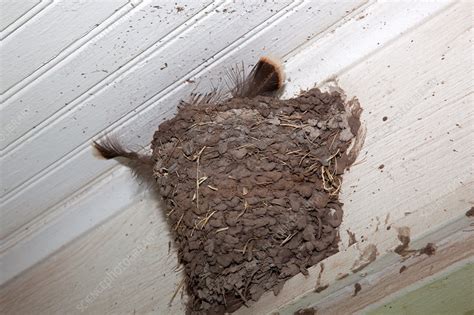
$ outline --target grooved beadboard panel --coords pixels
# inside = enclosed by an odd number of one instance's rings
[[[120,7],[125,5],[128,1],[124,0],[92,1],[71,1],[66,0],[55,2],[35,16],[13,34],[5,39],[2,44],[2,56],[1,60],[2,78],[1,94],[5,93],[8,89],[22,80],[39,68],[45,65],[64,49],[88,33]]]
[[[30,170],[20,169],[7,173],[5,185],[30,177],[44,165],[66,154],[64,158],[28,181],[25,186],[21,186],[3,200],[2,207],[6,210],[3,216],[10,218],[3,223],[2,237],[7,236],[76,190],[112,165],[96,159],[91,153],[89,147],[89,139],[109,124],[113,124],[113,128],[120,127],[119,133],[125,143],[147,146],[151,138],[151,135],[161,121],[172,113],[180,99],[187,96],[197,86],[184,81],[190,76],[200,83],[199,88],[206,90],[205,86],[211,80],[216,83],[222,78],[225,67],[242,60],[249,64],[253,62],[263,53],[270,51],[280,56],[284,56],[313,36],[324,31],[353,9],[363,4],[354,2],[340,4],[325,3],[316,11],[310,2],[295,2],[286,10],[277,11],[274,4],[257,5],[253,7],[246,6],[246,11],[260,13],[245,18],[245,23],[237,19],[227,20],[226,24],[240,30],[234,32],[234,36],[224,40],[229,35],[226,29],[213,33],[212,37],[225,41],[208,46],[209,33],[222,15],[218,12],[208,14],[180,37],[137,64],[100,93],[91,96],[91,100],[79,105],[74,112],[67,112],[42,132],[26,141],[47,146],[51,150],[33,151],[31,145],[24,144],[6,156],[5,161],[27,159],[31,162],[25,166]],[[194,57],[186,61],[190,68],[181,68],[180,63],[185,61],[178,58],[176,63],[171,63],[183,48],[194,51]],[[232,3],[227,11],[239,10]],[[29,193],[29,199],[22,198],[22,193]],[[71,173],[77,174],[73,177],[67,176]],[[48,192],[48,200],[43,197]],[[201,55],[206,61],[198,59]],[[164,63],[169,63],[168,67],[164,67]],[[181,76],[177,81],[175,75]],[[268,10],[269,5],[274,11]],[[280,3],[277,8],[283,8]],[[282,24],[286,27],[276,27]],[[165,89],[158,93],[160,88]]]
[[[10,25],[35,6],[40,3],[40,0],[25,0],[21,1],[9,0],[2,0],[0,3],[0,31],[2,32]]]
[[[0,32],[0,41],[4,40],[9,36],[13,34],[14,32],[22,27],[47,8],[52,4],[54,0],[44,0],[41,1],[30,9],[26,11]],[[0,100],[2,103],[4,99],[7,94],[0,94]],[[15,18],[10,17],[6,19],[13,20]],[[14,3],[17,4],[21,2],[19,1]],[[11,10],[10,13],[14,13]],[[13,89],[8,90],[12,91]]]
[[[193,1],[180,2],[186,9],[176,14],[169,14],[176,11],[176,6],[173,2],[153,1],[144,1],[131,10],[70,55],[59,64],[27,86],[5,102],[2,112],[4,121],[10,121],[21,115],[21,110],[26,103],[28,111],[21,124],[9,132],[5,131],[8,126],[1,126],[3,136],[0,140],[0,147],[3,151],[10,144],[8,150],[12,150],[14,146],[19,145],[24,138],[37,132],[58,116],[50,117],[59,110],[65,110],[74,106],[109,83],[132,64],[166,42],[165,36],[184,23],[192,23],[197,13],[206,9],[211,10],[213,6],[208,7],[211,1]]]

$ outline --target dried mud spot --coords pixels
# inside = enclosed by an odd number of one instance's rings
[[[467,211],[466,211],[465,215],[468,217],[474,217],[474,207],[472,207]]]
[[[324,269],[324,263],[321,262],[320,265],[320,271],[318,275],[316,285],[314,291],[314,292],[319,293],[323,291],[329,287],[329,285],[328,284],[324,285],[321,285],[322,276]]]
[[[315,308],[311,307],[309,308],[301,309],[295,312],[294,311],[294,315],[316,315],[317,311]]]
[[[356,237],[354,232],[349,231],[351,230],[346,230],[347,233],[349,237],[348,246],[349,247],[356,243],[357,243]]]
[[[436,252],[436,247],[434,243],[427,243],[424,247],[418,250],[419,254],[424,254],[428,256],[431,256],[435,254]]]
[[[362,287],[360,283],[355,283],[354,286],[354,291],[352,297],[355,297],[358,293],[359,292],[361,291]]]
[[[363,143],[364,131],[360,123],[361,108],[356,100],[345,102],[339,93],[324,93],[317,89],[312,89],[293,99],[281,100],[273,97],[235,98],[215,104],[209,99],[180,107],[175,118],[161,124],[153,139],[154,175],[163,198],[168,220],[178,251],[179,262],[183,264],[189,298],[188,314],[221,314],[234,311],[251,301],[256,301],[267,291],[279,292],[287,279],[299,273],[308,274],[307,269],[338,251],[338,229],[343,217],[342,204],[338,199],[344,171],[352,165]]]
[[[352,273],[356,273],[360,271],[366,267],[375,260],[378,254],[377,247],[373,244],[368,244],[360,254],[359,258],[355,261],[351,269]]]
[[[336,280],[341,280],[349,276],[349,274],[347,273],[340,273],[336,276]]]
[[[397,246],[394,250],[394,252],[401,256],[405,256],[410,254],[414,252],[411,250],[409,250],[410,238],[410,231],[409,227],[401,227],[399,228],[398,229],[398,238],[401,243],[401,244]]]
[[[409,227],[399,227],[398,230],[398,239],[400,240],[401,244],[397,246],[394,250],[394,252],[406,259],[415,255],[420,255],[424,254],[428,256],[434,255],[436,252],[436,245],[433,243],[428,243],[423,247],[419,249],[410,249],[410,231]]]

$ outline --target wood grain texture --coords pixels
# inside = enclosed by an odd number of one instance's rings
[[[179,81],[169,73],[171,83],[145,101],[133,103],[129,113],[116,115],[115,122],[107,121],[106,108],[95,128],[121,131],[124,142],[144,144],[162,119],[173,116],[178,99],[196,87],[183,81],[187,78],[201,80],[200,89],[206,90],[206,78],[218,80],[226,64],[242,59],[250,64],[261,52],[271,50],[284,58],[289,79],[287,97],[318,82],[321,86],[340,85],[349,97],[357,96],[364,109],[363,118],[367,128],[367,137],[359,162],[346,176],[343,188],[345,215],[341,229],[341,252],[327,259],[321,282],[330,286],[319,294],[313,292],[320,266],[313,267],[308,277],[299,275],[288,281],[278,297],[268,294],[248,309],[242,309],[237,314],[268,314],[274,311],[290,314],[299,308],[317,304],[328,309],[339,298],[348,300],[339,309],[351,312],[376,302],[391,291],[378,291],[376,284],[382,278],[379,272],[389,265],[401,267],[400,258],[391,251],[398,245],[397,227],[410,227],[413,248],[419,248],[432,238],[440,248],[440,255],[418,260],[420,277],[427,275],[426,268],[440,261],[439,270],[454,262],[469,258],[473,254],[444,240],[441,231],[456,232],[470,223],[464,215],[474,202],[473,149],[472,63],[464,62],[472,59],[472,3],[447,1],[431,3],[404,4],[358,3],[354,11],[343,7],[337,19],[329,16],[330,3],[319,13],[310,9],[312,5],[306,2],[291,3],[291,9],[279,11],[216,53],[215,57],[195,65],[191,72],[181,72]],[[11,267],[4,282],[61,247],[65,247],[0,287],[0,310],[5,313],[40,314],[80,313],[80,304],[107,277],[107,272],[133,251],[139,241],[156,227],[159,234],[156,250],[142,254],[103,292],[87,304],[87,312],[94,314],[113,313],[182,313],[182,302],[177,298],[170,309],[167,305],[180,280],[178,274],[170,273],[176,258],[168,255],[166,226],[152,200],[137,191],[127,172],[115,164],[92,159],[87,144],[88,135],[74,140],[74,145],[57,149],[55,159],[62,155],[67,158],[23,187],[2,203],[2,214],[5,209],[18,229],[3,243],[2,270]],[[361,254],[370,244],[377,247],[377,260],[358,273],[350,271]],[[364,281],[360,307],[356,309],[348,298],[353,292],[353,283]],[[161,64],[157,55],[153,66],[137,63],[136,70],[148,78]],[[358,243],[348,247],[347,229],[355,233]],[[117,95],[127,96],[124,89],[142,81],[138,75],[133,82],[121,88]],[[105,220],[106,224],[80,237],[76,237]],[[20,221],[30,211],[36,212],[28,220]],[[150,225],[147,215],[156,215],[156,221]],[[138,98],[147,93],[148,88],[133,95]],[[402,286],[392,286],[393,291],[413,282],[406,280]],[[18,232],[20,227],[32,227],[32,231]],[[351,274],[346,279],[336,280],[344,273]],[[121,212],[122,207],[143,200]],[[163,269],[165,274],[162,281],[158,276]],[[31,194],[31,199],[21,197],[26,193]],[[469,239],[472,235],[463,233],[463,238]],[[131,109],[138,104],[137,114]],[[363,298],[363,291],[372,293]]]
[[[182,314],[183,310],[179,293],[171,307],[167,307],[174,292],[180,281],[180,273],[176,271],[176,258],[173,250],[169,252],[169,242],[166,225],[158,210],[158,204],[150,198],[138,202],[135,206],[117,216],[66,247],[65,249],[32,269],[28,276],[19,278],[0,288],[0,314],[79,314],[83,312],[87,314],[131,314],[158,313]],[[39,274],[32,270],[42,270]]]

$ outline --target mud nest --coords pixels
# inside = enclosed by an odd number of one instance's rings
[[[308,268],[338,251],[338,228],[343,217],[342,204],[338,199],[343,173],[355,160],[360,142],[359,134],[361,109],[356,101],[346,102],[338,92],[322,92],[318,89],[312,89],[293,99],[281,100],[273,97],[235,98],[217,103],[209,99],[181,106],[175,118],[161,124],[153,139],[154,174],[163,197],[166,214],[178,251],[179,262],[184,265],[186,285],[189,297],[188,314],[220,314],[232,312],[251,301],[257,301],[264,292],[271,290],[277,295],[287,279],[299,273],[308,274]]]

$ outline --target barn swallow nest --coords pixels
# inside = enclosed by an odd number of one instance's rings
[[[339,200],[343,174],[354,162],[363,142],[363,134],[360,122],[361,108],[356,100],[346,101],[340,92],[323,92],[315,88],[291,99],[283,100],[276,97],[284,82],[282,68],[272,59],[262,57],[247,77],[237,71],[229,72],[234,85],[231,91],[232,97],[224,99],[216,93],[205,95],[194,95],[189,102],[182,102],[175,117],[162,123],[154,135],[152,143],[153,155],[149,159],[123,150],[120,155],[154,166],[152,172],[164,204],[164,209],[178,252],[179,262],[184,265],[189,314],[221,314],[233,312],[242,306],[258,300],[267,290],[278,294],[286,280],[299,273],[308,274],[308,268],[338,251],[339,227],[343,217],[342,204]],[[106,157],[107,144],[98,142],[96,146]],[[108,158],[119,156],[112,153]]]

